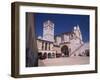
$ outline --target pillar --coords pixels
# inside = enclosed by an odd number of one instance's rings
[[[34,29],[35,31],[34,26],[34,14],[32,13],[27,13],[26,16],[26,67],[31,67],[38,66],[38,52],[36,42],[37,44],[35,37],[35,33]]]

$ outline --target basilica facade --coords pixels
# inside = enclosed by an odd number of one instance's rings
[[[39,36],[38,35],[37,40],[38,54],[40,59],[52,58],[63,57],[79,56],[87,56],[86,51],[89,51],[89,43],[84,43],[82,39],[82,36],[81,31],[79,25],[73,26],[73,28],[71,32],[64,32],[58,35],[53,34],[56,32],[54,32],[57,27],[55,27],[55,25],[52,21],[48,20],[44,22],[43,25],[43,36]]]

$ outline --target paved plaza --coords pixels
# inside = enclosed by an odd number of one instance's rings
[[[43,60],[39,60],[39,66],[55,66],[68,65],[76,65],[89,64],[89,57],[83,56],[85,57],[81,56],[75,56],[77,57],[73,56],[75,57],[67,57],[55,58],[51,58]]]

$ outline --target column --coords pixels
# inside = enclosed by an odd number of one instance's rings
[[[43,44],[43,50],[45,50],[45,41]]]
[[[52,50],[53,44],[50,45],[50,50]]]
[[[49,43],[47,43],[47,50],[49,50]]]
[[[41,50],[43,50],[43,43],[42,41]]]
[[[35,28],[34,23],[34,14],[32,13],[27,13],[26,16],[26,67],[31,67],[38,66],[38,57],[36,45],[36,41],[34,31],[35,33],[34,29],[35,31],[34,26]]]

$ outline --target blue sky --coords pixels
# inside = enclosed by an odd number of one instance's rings
[[[89,42],[89,25],[90,27],[89,22],[89,15],[78,15],[64,14],[55,14],[41,13],[37,13],[33,14],[35,15],[35,22],[36,36],[42,36],[43,34],[43,22],[49,20],[51,20],[55,25],[54,29],[55,28],[54,34],[56,35],[66,32],[71,32],[72,31],[74,26],[79,25],[80,27],[80,28],[82,35],[84,43],[85,42]]]

